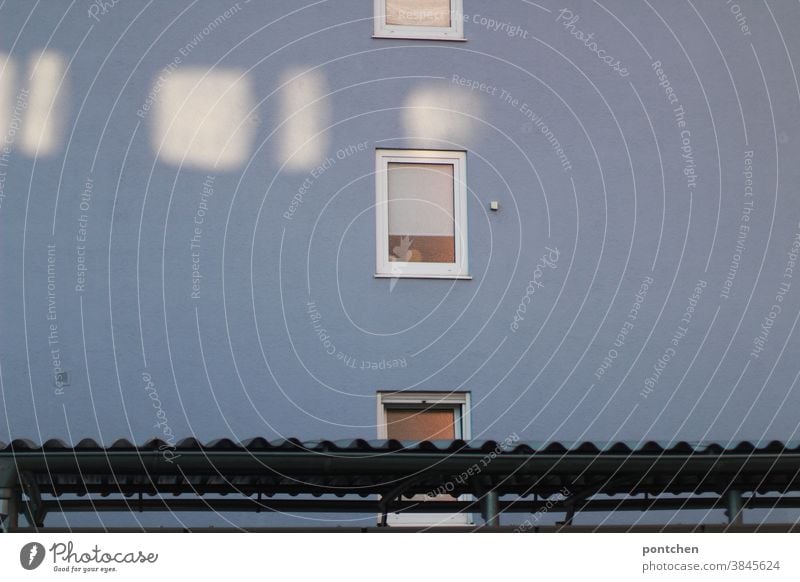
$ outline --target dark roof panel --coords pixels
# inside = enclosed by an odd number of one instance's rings
[[[740,441],[728,443],[714,442],[668,442],[650,441],[644,442],[622,441],[600,443],[587,441],[575,443],[522,441],[508,447],[494,440],[476,441],[450,440],[414,441],[350,439],[346,440],[314,440],[302,441],[296,438],[269,440],[262,437],[256,437],[237,442],[225,437],[202,443],[192,436],[173,443],[157,438],[151,439],[137,446],[126,439],[119,439],[107,446],[92,439],[83,439],[73,446],[61,439],[50,439],[41,444],[28,439],[16,439],[8,443],[0,441],[0,453],[31,451],[111,451],[131,450],[148,451],[168,449],[180,451],[279,451],[346,452],[378,452],[409,451],[439,453],[490,453],[494,451],[498,454],[579,454],[583,455],[670,454],[747,454],[757,451],[773,454],[792,451],[800,451],[800,441],[776,441],[762,442]]]
[[[449,493],[455,496],[490,487],[502,495],[552,495],[565,488],[590,495],[689,493],[722,493],[730,489],[755,493],[800,491],[800,447],[797,442],[674,443],[652,442],[571,443],[553,442],[519,442],[510,447],[493,440],[475,441],[320,440],[279,439],[269,440],[259,437],[238,442],[225,438],[203,443],[190,437],[173,444],[154,438],[137,446],[122,438],[107,446],[87,438],[73,446],[53,438],[40,445],[24,438],[0,444],[0,478],[9,479],[18,474],[32,481],[47,495],[175,495],[188,494],[301,495],[388,495],[402,482],[408,495],[423,494],[447,484]]]

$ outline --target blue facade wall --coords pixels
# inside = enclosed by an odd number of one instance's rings
[[[514,433],[524,440],[787,440],[797,435],[799,399],[796,324],[800,315],[798,175],[800,12],[787,2],[590,2],[464,1],[466,42],[372,39],[372,5],[365,0],[240,2],[5,3],[0,10],[0,52],[8,56],[0,124],[7,123],[0,215],[0,338],[1,438],[143,441],[151,437],[375,438],[377,390],[470,390],[473,397],[472,438],[501,440]],[[467,150],[470,280],[375,279],[375,148]],[[36,145],[22,139],[47,92],[29,78],[41,50],[64,66],[48,129]],[[172,99],[188,80],[198,83],[198,98],[218,121],[218,140]],[[175,158],[175,146],[200,138],[206,140]],[[68,386],[55,386],[56,368],[68,372]],[[228,96],[218,89],[230,78],[239,79]]]

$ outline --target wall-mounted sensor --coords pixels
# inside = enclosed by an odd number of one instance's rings
[[[491,201],[490,204],[490,208],[492,211],[496,211],[499,210],[500,205],[499,202],[500,201]]]

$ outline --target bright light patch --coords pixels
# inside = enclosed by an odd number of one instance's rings
[[[250,153],[254,127],[249,118],[254,105],[253,92],[249,78],[238,70],[209,70],[201,68],[189,68],[173,72],[162,79],[153,120],[153,145],[162,161],[167,163],[206,169],[224,170],[238,167],[246,161]]]
[[[316,71],[306,72],[299,68],[292,68],[283,75],[280,84],[287,83],[281,90],[280,105],[281,122],[285,122],[281,129],[280,148],[280,155],[286,162],[286,167],[291,170],[308,171],[319,165],[323,161],[329,146],[329,137],[324,131],[328,125],[330,117],[330,105],[323,97],[328,93],[326,80],[322,74]]]
[[[27,83],[29,90],[28,108],[23,121],[19,145],[24,152],[33,156],[47,155],[53,153],[59,144],[65,110],[64,104],[67,91],[65,76],[67,61],[62,55],[54,51],[46,50],[29,58]]]
[[[8,130],[12,112],[13,91],[15,86],[15,69],[13,60],[6,53],[0,53],[0,139],[5,139]]]
[[[431,139],[433,145],[442,146],[437,140],[443,140],[458,144],[465,144],[470,140],[483,114],[482,102],[474,95],[456,87],[422,87],[411,92],[406,101],[403,116],[405,129],[409,136],[421,139]]]

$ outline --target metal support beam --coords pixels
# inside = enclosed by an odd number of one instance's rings
[[[381,528],[388,526],[388,515],[391,511],[391,507],[393,503],[402,499],[402,495],[410,488],[427,477],[426,474],[420,474],[407,479],[400,483],[380,499],[379,504],[381,516],[379,524]]]
[[[500,526],[500,519],[499,500],[497,491],[493,490],[489,490],[481,499],[481,513],[486,523],[486,527],[495,528]]]
[[[741,526],[743,523],[743,504],[741,491],[732,489],[727,491],[726,498],[727,504],[726,514],[730,525]]]
[[[0,513],[4,515],[3,522],[3,533],[15,532],[19,526],[18,522],[20,507],[20,490],[16,487],[5,487],[0,490]]]
[[[585,505],[589,498],[601,492],[604,487],[611,486],[618,486],[630,482],[628,477],[623,476],[617,478],[598,481],[575,492],[570,496],[564,499],[561,505],[565,508],[565,520],[560,524],[572,527],[577,505]]]
[[[230,527],[192,526],[182,527],[93,527],[82,528],[76,527],[47,527],[40,531],[30,528],[20,528],[20,532],[29,534],[42,533],[76,534],[87,533],[140,533],[144,532],[167,533],[207,532],[212,533],[238,533],[245,532],[278,533],[296,532],[309,533],[379,533],[406,534],[440,532],[468,534],[477,530],[473,527],[456,526],[444,527],[427,525],[415,527],[391,528],[339,526],[333,527],[250,527],[245,524],[237,524],[236,528]],[[661,534],[666,533],[724,533],[734,531],[744,533],[800,533],[800,524],[792,523],[759,524],[753,523],[737,527],[732,527],[726,524],[638,525],[634,524],[620,525],[575,525],[570,531],[576,533],[614,533],[618,534],[639,533]],[[536,526],[525,532],[530,534],[545,533],[557,533],[564,530],[559,526]],[[509,533],[519,532],[518,526],[511,525],[501,527],[494,531]]]
[[[381,513],[382,507],[377,500],[316,498],[309,499],[239,498],[199,497],[194,496],[184,497],[165,496],[158,498],[116,498],[86,497],[79,499],[50,498],[42,502],[44,513],[89,512],[176,512],[187,511],[278,512],[301,513],[311,512],[334,513]],[[725,509],[725,499],[705,497],[673,497],[665,499],[634,499],[614,500],[610,499],[586,500],[576,506],[576,512],[634,512]],[[482,511],[483,499],[479,498],[472,501],[429,501],[423,502],[407,499],[395,500],[391,507],[392,512],[407,513],[465,513]],[[793,496],[747,498],[743,500],[743,507],[750,509],[800,509],[800,496]],[[517,500],[498,501],[498,513],[534,513],[541,509],[543,501]],[[553,502],[552,512],[561,511],[565,508],[561,502]]]
[[[46,511],[44,507],[39,488],[31,474],[23,472],[19,475],[21,488],[22,492],[27,496],[28,500],[26,503],[22,503],[21,507],[21,511],[25,516],[29,524],[36,528],[44,526],[44,522]]]

